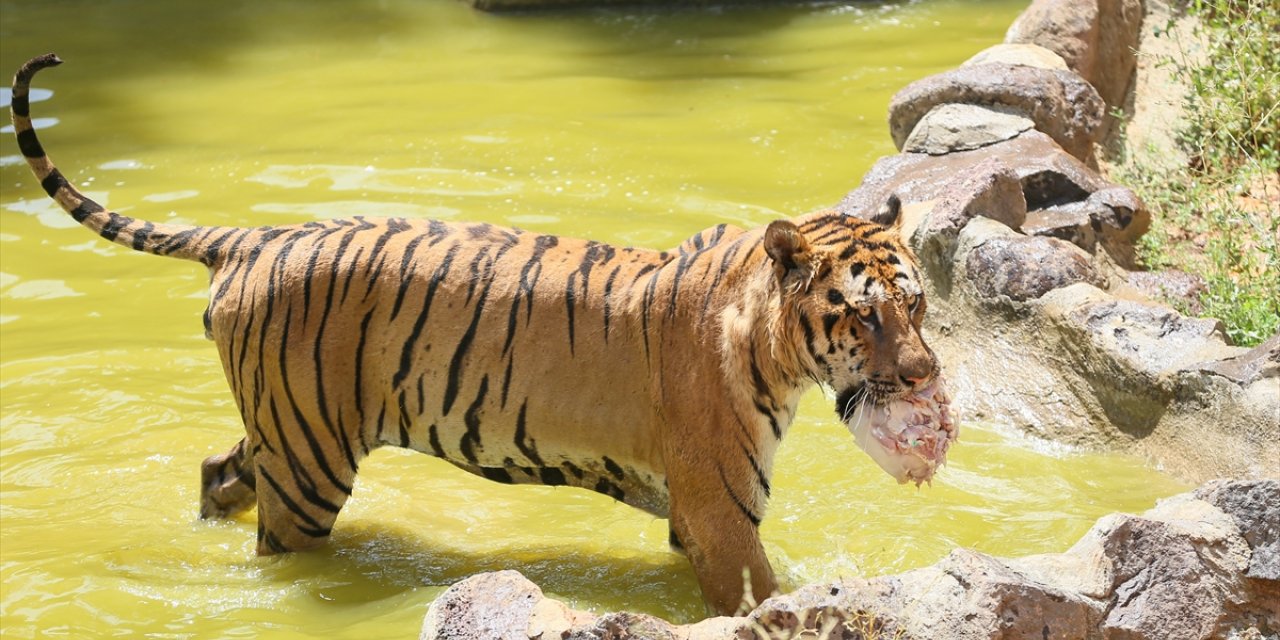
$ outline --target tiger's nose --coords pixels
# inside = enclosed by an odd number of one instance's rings
[[[904,385],[913,388],[918,388],[928,379],[928,375],[916,377],[904,375],[899,377]]]

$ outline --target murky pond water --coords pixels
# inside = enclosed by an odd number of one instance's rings
[[[30,55],[56,50],[68,63],[39,77],[44,142],[66,174],[97,199],[141,217],[225,225],[256,225],[360,214],[482,220],[627,244],[669,248],[698,229],[722,222],[752,225],[835,203],[878,157],[892,152],[883,115],[890,94],[912,80],[953,66],[998,39],[1023,2],[959,0],[887,5],[863,4],[510,16],[480,15],[453,1],[253,2],[5,1],[0,6],[0,68],[6,76]],[[666,523],[590,492],[491,484],[422,455],[383,449],[367,461],[327,549],[289,557],[254,559],[255,516],[213,523],[196,520],[198,463],[232,445],[242,432],[213,347],[201,337],[206,275],[200,267],[119,250],[80,229],[43,197],[7,133],[0,137],[0,536],[0,621],[5,637],[135,635],[162,637],[414,637],[428,602],[448,584],[480,570],[516,568],[559,597],[595,610],[626,608],[689,621],[705,613],[687,561],[668,551]],[[790,585],[837,576],[894,572],[934,562],[958,544],[1005,556],[1063,550],[1103,512],[1141,510],[1184,487],[1133,459],[1067,452],[978,425],[966,425],[961,443],[931,489],[900,488],[859,451],[816,393],[780,450],[772,507],[761,532],[775,566]]]

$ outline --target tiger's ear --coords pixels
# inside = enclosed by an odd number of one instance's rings
[[[807,240],[794,224],[786,220],[778,220],[769,224],[765,232],[763,244],[767,254],[773,262],[775,276],[786,291],[797,292],[806,290],[819,266],[820,259],[811,248]]]
[[[895,194],[891,194],[885,203],[870,219],[871,221],[882,225],[896,231],[900,231],[903,223],[903,217],[901,214],[901,202],[899,197]]]

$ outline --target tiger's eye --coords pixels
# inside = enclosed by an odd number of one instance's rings
[[[864,322],[869,322],[873,320],[875,316],[875,310],[869,306],[860,306],[856,308],[856,312],[859,319]]]
[[[914,311],[918,305],[920,300],[920,296],[915,294],[910,294],[905,299],[908,309]]]

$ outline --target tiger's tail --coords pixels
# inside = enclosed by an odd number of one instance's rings
[[[56,54],[50,53],[31,59],[23,65],[14,76],[10,110],[19,148],[45,192],[78,222],[108,240],[139,251],[200,261],[210,265],[217,258],[218,248],[214,239],[219,228],[155,223],[134,219],[108,210],[82,193],[66,180],[44,151],[30,120],[29,87],[33,76],[42,69],[59,65],[63,62]]]

